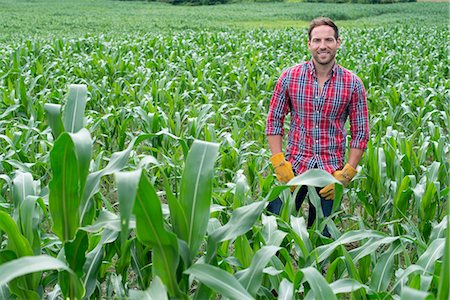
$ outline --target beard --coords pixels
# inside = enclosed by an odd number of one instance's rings
[[[315,52],[313,55],[314,60],[318,63],[322,65],[327,65],[334,61],[336,53],[332,51],[326,51],[322,52]],[[321,56],[323,55],[320,53],[326,53],[326,55]]]

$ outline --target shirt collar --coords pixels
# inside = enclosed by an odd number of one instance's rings
[[[312,75],[317,78],[314,65],[311,59],[307,64],[308,64],[308,68],[311,75]],[[335,60],[335,62],[331,70],[331,78],[335,77],[337,73],[339,66]]]

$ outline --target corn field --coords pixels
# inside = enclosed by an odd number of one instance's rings
[[[449,145],[450,87],[448,53],[449,32],[444,25],[431,28],[403,25],[385,27],[342,29],[343,44],[337,55],[339,63],[359,75],[367,90],[370,117],[371,139],[356,179],[345,189],[338,185],[332,217],[325,218],[319,214],[312,228],[307,229],[303,210],[296,212],[294,206],[295,197],[287,186],[278,185],[274,177],[264,131],[269,102],[276,80],[284,68],[309,59],[306,30],[191,31],[140,35],[89,35],[77,38],[25,39],[0,46],[0,180],[0,299],[410,299],[449,299],[450,248],[449,211]],[[295,178],[295,185],[323,186],[332,181],[331,176],[319,170],[312,170]],[[285,200],[280,217],[266,212],[267,202],[278,196]],[[316,194],[310,193],[309,200],[317,207],[321,205]],[[326,225],[330,229],[331,239],[320,234]]]

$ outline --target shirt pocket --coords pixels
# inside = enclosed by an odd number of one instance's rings
[[[339,119],[344,116],[348,115],[348,109],[350,101],[350,96],[346,93],[341,93],[339,94],[335,94],[326,98],[323,107],[322,112],[327,119],[334,120]]]

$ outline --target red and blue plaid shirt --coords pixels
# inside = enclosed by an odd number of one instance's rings
[[[366,100],[366,93],[362,81],[354,74],[337,64],[333,66],[330,78],[324,83],[321,94],[319,94],[319,87],[313,63],[309,61],[289,68],[282,73],[276,85],[270,104],[267,120],[266,135],[284,135],[283,125],[286,114],[290,111],[290,126],[288,136],[288,142],[285,156],[291,163],[296,174],[300,174],[311,168],[317,167],[330,173],[343,168],[345,156],[346,142],[346,131],[344,126],[348,116],[350,120],[351,141],[350,148],[366,149],[369,138],[368,112]]]

